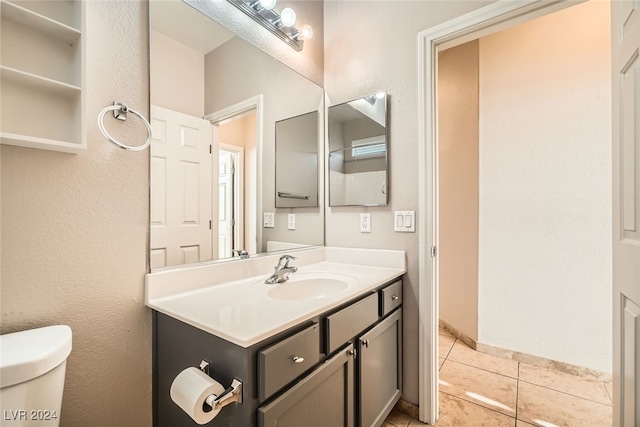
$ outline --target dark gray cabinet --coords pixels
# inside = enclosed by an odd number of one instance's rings
[[[402,280],[396,280],[246,348],[237,345],[154,310],[153,397],[154,427],[196,427],[196,423],[171,400],[169,390],[173,379],[185,368],[199,365],[204,360],[210,363],[210,376],[227,386],[236,378],[243,383],[243,403],[227,405],[207,427],[379,427],[400,397],[402,369]]]
[[[359,418],[361,427],[377,426],[381,425],[401,395],[402,352],[402,310],[398,309],[358,339],[359,395]]]
[[[272,402],[258,409],[258,425],[266,427],[318,427],[337,426],[355,427],[354,406],[354,365],[355,355],[354,348],[352,344],[337,353]]]

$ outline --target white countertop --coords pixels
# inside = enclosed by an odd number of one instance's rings
[[[319,298],[288,300],[275,299],[267,295],[270,289],[284,284],[267,285],[263,282],[273,271],[273,267],[265,269],[262,274],[247,276],[265,265],[275,265],[278,255],[226,263],[209,265],[197,272],[185,268],[152,273],[147,276],[146,304],[155,310],[244,347],[248,347],[343,303],[366,293],[383,284],[400,276],[406,272],[404,251],[352,250],[346,253],[344,248],[317,248],[306,252],[291,252],[300,259],[291,263],[300,269],[291,277],[328,273],[346,275],[353,279],[347,288],[337,293]],[[237,270],[237,280],[216,281],[216,277],[229,275],[229,269]],[[184,279],[191,277],[191,282],[185,284]]]

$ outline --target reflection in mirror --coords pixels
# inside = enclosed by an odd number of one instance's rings
[[[322,130],[319,120],[319,113],[316,111],[276,122],[276,207],[318,207],[318,146]]]
[[[324,211],[321,203],[313,207],[276,209],[275,186],[275,123],[313,111],[323,111],[323,89],[224,28],[209,17],[179,0],[151,0],[149,4],[150,16],[150,77],[151,121],[153,130],[150,173],[151,192],[150,257],[152,269],[240,256],[245,251],[250,255],[276,249],[324,244]],[[298,215],[295,230],[288,230],[287,219],[290,212]],[[315,126],[316,147],[324,139]],[[264,212],[274,218],[263,225]],[[318,174],[311,172],[309,178],[318,180]]]
[[[328,108],[329,156],[329,206],[351,206],[362,205],[367,206],[386,205],[388,201],[387,164],[388,141],[387,134],[387,94],[382,92]]]

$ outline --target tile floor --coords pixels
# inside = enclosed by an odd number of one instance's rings
[[[534,366],[474,351],[441,328],[439,345],[440,361],[440,416],[436,427],[464,427],[469,426],[508,427],[529,427],[533,426],[554,427],[579,427],[612,426],[611,384],[597,381]],[[421,426],[425,424],[394,410],[387,419],[383,427]]]

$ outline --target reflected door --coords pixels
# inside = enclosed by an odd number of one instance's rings
[[[150,173],[153,184],[151,188],[151,224],[150,228],[151,252],[151,268],[208,260],[212,258],[211,217],[212,195],[212,160],[211,149],[213,134],[212,125],[206,120],[151,105],[151,117],[152,133]]]
[[[234,246],[234,174],[235,170],[234,165],[234,157],[231,152],[220,150],[219,159],[219,190],[218,194],[219,198],[219,228],[218,232],[219,256],[223,258],[231,257]]]

